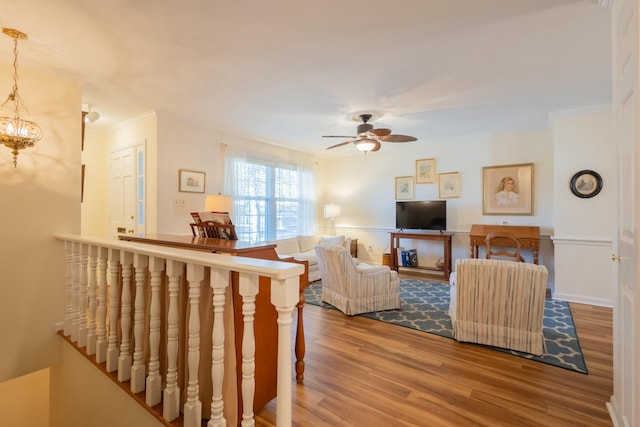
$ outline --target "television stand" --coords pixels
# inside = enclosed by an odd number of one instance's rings
[[[453,233],[441,231],[437,232],[428,232],[390,232],[390,248],[391,268],[397,270],[401,269],[413,272],[422,272],[434,271],[443,273],[443,278],[448,281],[450,276],[452,263],[451,246],[451,242]],[[434,267],[427,266],[409,267],[403,267],[397,258],[397,249],[400,245],[400,239],[426,240],[441,241],[443,244],[443,262]]]

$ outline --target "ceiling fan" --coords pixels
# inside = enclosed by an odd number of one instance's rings
[[[390,142],[395,143],[417,141],[415,137],[403,135],[396,135],[392,134],[390,129],[382,128],[374,129],[374,126],[367,122],[372,118],[372,114],[360,114],[359,117],[362,122],[357,128],[357,136],[350,136],[328,135],[322,137],[335,138],[350,138],[350,140],[345,142],[328,147],[327,149],[331,149],[353,143],[357,149],[363,152],[378,151],[381,147],[381,142]]]

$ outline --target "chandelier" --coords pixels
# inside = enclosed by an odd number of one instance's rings
[[[14,84],[10,93],[0,108],[4,111],[5,105],[13,106],[13,117],[4,116],[0,117],[0,142],[7,147],[12,150],[14,167],[17,167],[17,157],[20,150],[28,147],[32,147],[42,136],[42,131],[40,127],[37,123],[31,121],[25,120],[20,117],[20,108],[27,109],[18,91],[18,39],[28,39],[28,35],[12,28],[3,28],[3,33],[14,39],[14,59],[13,66],[14,70],[13,77]]]

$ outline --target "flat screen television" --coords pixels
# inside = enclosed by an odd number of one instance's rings
[[[442,231],[447,229],[447,221],[446,200],[437,200],[433,201],[416,201],[396,202],[396,228],[402,230],[402,229],[413,230],[438,230]]]

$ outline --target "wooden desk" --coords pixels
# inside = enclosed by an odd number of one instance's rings
[[[521,241],[521,248],[526,249],[531,249],[533,252],[533,258],[534,264],[538,264],[539,256],[540,231],[538,226],[510,226],[473,224],[470,233],[470,258],[478,258],[478,246],[486,246],[485,238],[487,234],[492,233],[508,232],[513,234]],[[505,247],[514,247],[506,242],[505,242]]]
[[[305,265],[305,273],[300,278],[300,299],[297,306],[298,313],[295,348],[296,360],[296,381],[302,383],[304,376],[304,358],[305,350],[303,316],[304,290],[308,284],[308,263],[296,261],[292,259],[280,259],[275,250],[276,245],[267,243],[253,244],[248,242],[183,235],[156,234],[143,236],[123,235],[119,236],[120,240],[178,248],[217,253],[227,253],[232,255],[262,259],[301,263]],[[255,366],[255,388],[254,411],[260,409],[276,396],[277,374],[277,312],[271,302],[270,278],[260,277],[259,283],[260,291],[255,300],[256,310],[254,318],[256,355]],[[231,284],[233,296],[236,349],[241,349],[244,324],[242,317],[242,301],[238,290],[239,273],[232,273]],[[242,408],[241,396],[242,366],[242,351],[236,351],[239,412]]]
[[[443,262],[441,267],[439,263],[436,267],[421,266],[415,267],[402,267],[405,268],[412,268],[418,270],[423,270],[442,271],[447,282],[450,276],[452,263],[451,246],[452,233],[444,232],[390,232],[391,241],[390,244],[390,252],[391,268],[396,269],[401,266],[397,259],[397,249],[400,245],[400,239],[428,240],[441,241],[443,244]]]

